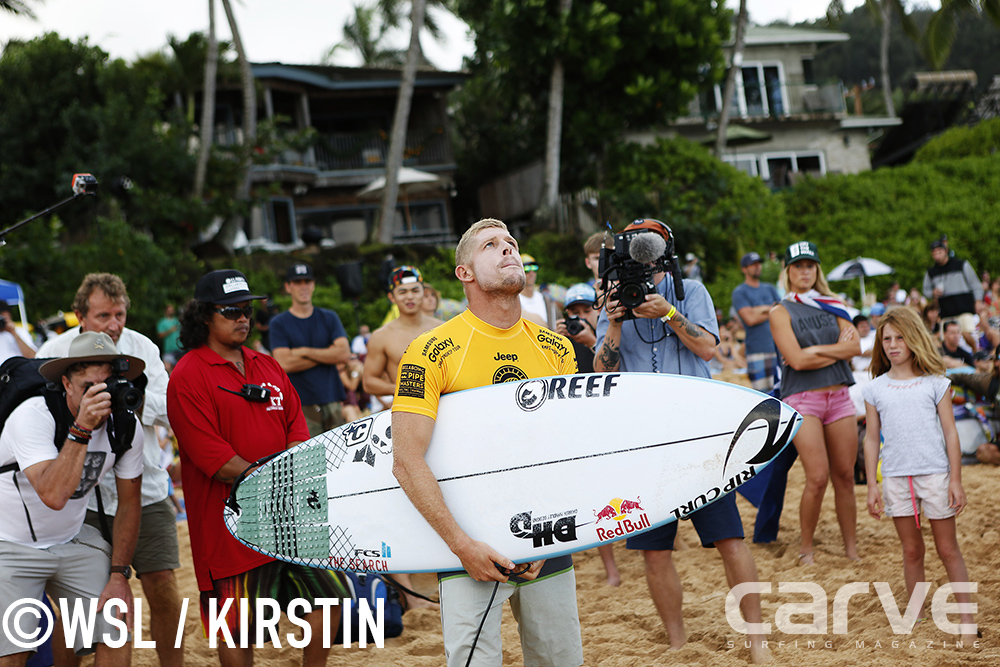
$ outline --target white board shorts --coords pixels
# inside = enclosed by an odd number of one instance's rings
[[[103,539],[97,529],[84,524],[76,537],[67,543],[41,549],[10,542],[0,541],[0,569],[7,574],[0,576],[0,599],[9,604],[22,599],[40,600],[47,590],[53,601],[53,607],[59,608],[61,599],[66,599],[71,609],[77,599],[83,600],[89,610],[89,600],[99,598],[109,578],[111,547]],[[29,613],[18,615],[19,637],[29,637],[37,629],[39,618]],[[99,640],[107,633],[115,638],[119,637],[120,631],[107,623],[102,613],[98,613],[93,637]],[[78,630],[72,640],[75,653],[82,656],[94,652],[95,645]],[[0,632],[0,657],[33,650],[18,646],[10,641],[8,632]]]
[[[890,517],[907,517],[915,515],[915,507],[931,520],[947,519],[956,515],[956,508],[949,507],[949,486],[950,472],[923,475],[891,477],[883,477],[883,500],[886,515]],[[912,478],[913,492],[911,497],[910,482]]]
[[[578,667],[583,664],[582,644],[577,606],[575,572],[571,567],[538,580],[517,584],[500,583],[475,649],[471,665],[478,667],[500,667],[503,663],[501,632],[502,604],[510,599],[512,613],[517,621],[525,667]],[[479,582],[464,574],[439,581],[439,594],[445,652],[448,667],[461,667],[465,665],[478,628],[494,588],[494,582]]]

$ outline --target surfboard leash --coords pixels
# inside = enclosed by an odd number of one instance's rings
[[[483,615],[471,646],[467,661],[465,667],[469,667],[482,630],[485,624],[485,621],[492,607],[500,582],[496,581],[486,609]]]
[[[405,593],[432,603],[439,604],[439,599],[433,599],[425,595],[415,591],[403,585],[388,574],[382,574],[381,576],[392,585]]]

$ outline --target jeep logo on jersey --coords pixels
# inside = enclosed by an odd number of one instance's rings
[[[494,374],[492,383],[495,384],[518,381],[527,379],[527,375],[522,370],[516,366],[510,365],[506,365],[499,368]]]
[[[537,410],[546,400],[548,389],[546,381],[538,379],[525,382],[518,386],[515,394],[516,402],[519,408],[528,412]]]
[[[576,521],[577,510],[573,509],[533,519],[531,512],[522,512],[510,518],[510,530],[515,537],[533,540],[533,548],[551,545],[556,541],[565,543],[575,541],[577,537],[576,530],[577,526]]]

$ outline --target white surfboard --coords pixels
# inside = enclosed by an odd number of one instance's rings
[[[464,531],[519,563],[583,550],[683,518],[752,478],[790,442],[802,421],[798,413],[782,402],[738,385],[674,375],[635,373],[610,373],[530,379],[448,394],[442,397],[427,460],[440,484],[447,505]],[[435,572],[461,569],[460,562],[410,502],[392,475],[391,415],[386,411],[342,426],[281,453],[236,485],[225,512],[227,528],[245,545],[275,558],[327,569],[387,572]]]

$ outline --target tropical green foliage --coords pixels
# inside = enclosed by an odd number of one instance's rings
[[[895,276],[869,279],[869,284],[883,290],[895,279],[906,289],[922,285],[922,276],[930,264],[929,245],[943,233],[948,235],[951,248],[979,270],[995,271],[1000,265],[1000,239],[992,231],[1000,227],[1000,161],[996,157],[972,158],[913,163],[902,167],[846,176],[830,176],[820,179],[810,179],[778,197],[785,203],[791,241],[808,239],[819,246],[825,269],[857,256],[875,257],[896,268]],[[854,293],[857,284],[835,283],[835,288]]]
[[[728,34],[731,12],[715,2],[671,2],[664,0],[636,3],[631,0],[574,0],[571,12],[563,17],[557,3],[535,0],[515,3],[504,0],[458,0],[458,13],[476,33],[476,55],[469,65],[473,78],[458,96],[457,126],[467,147],[460,159],[463,171],[482,182],[542,155],[545,144],[545,122],[552,62],[558,55],[565,70],[564,110],[561,158],[561,190],[568,191],[596,182],[596,167],[606,146],[615,142],[627,128],[662,124],[685,108],[702,84],[719,79],[722,69],[721,44]]]
[[[1000,118],[992,118],[971,127],[967,126],[956,126],[931,140],[917,151],[914,160],[918,162],[934,162],[939,160],[977,156],[981,157],[995,155],[1000,151]]]
[[[710,281],[718,269],[732,265],[733,259],[750,250],[761,251],[781,246],[788,237],[781,200],[774,197],[762,182],[714,158],[705,147],[683,139],[660,139],[651,145],[623,144],[609,151],[605,197],[615,212],[612,222],[616,232],[634,218],[654,218],[667,223],[675,233],[677,254],[695,253],[705,263]]]

